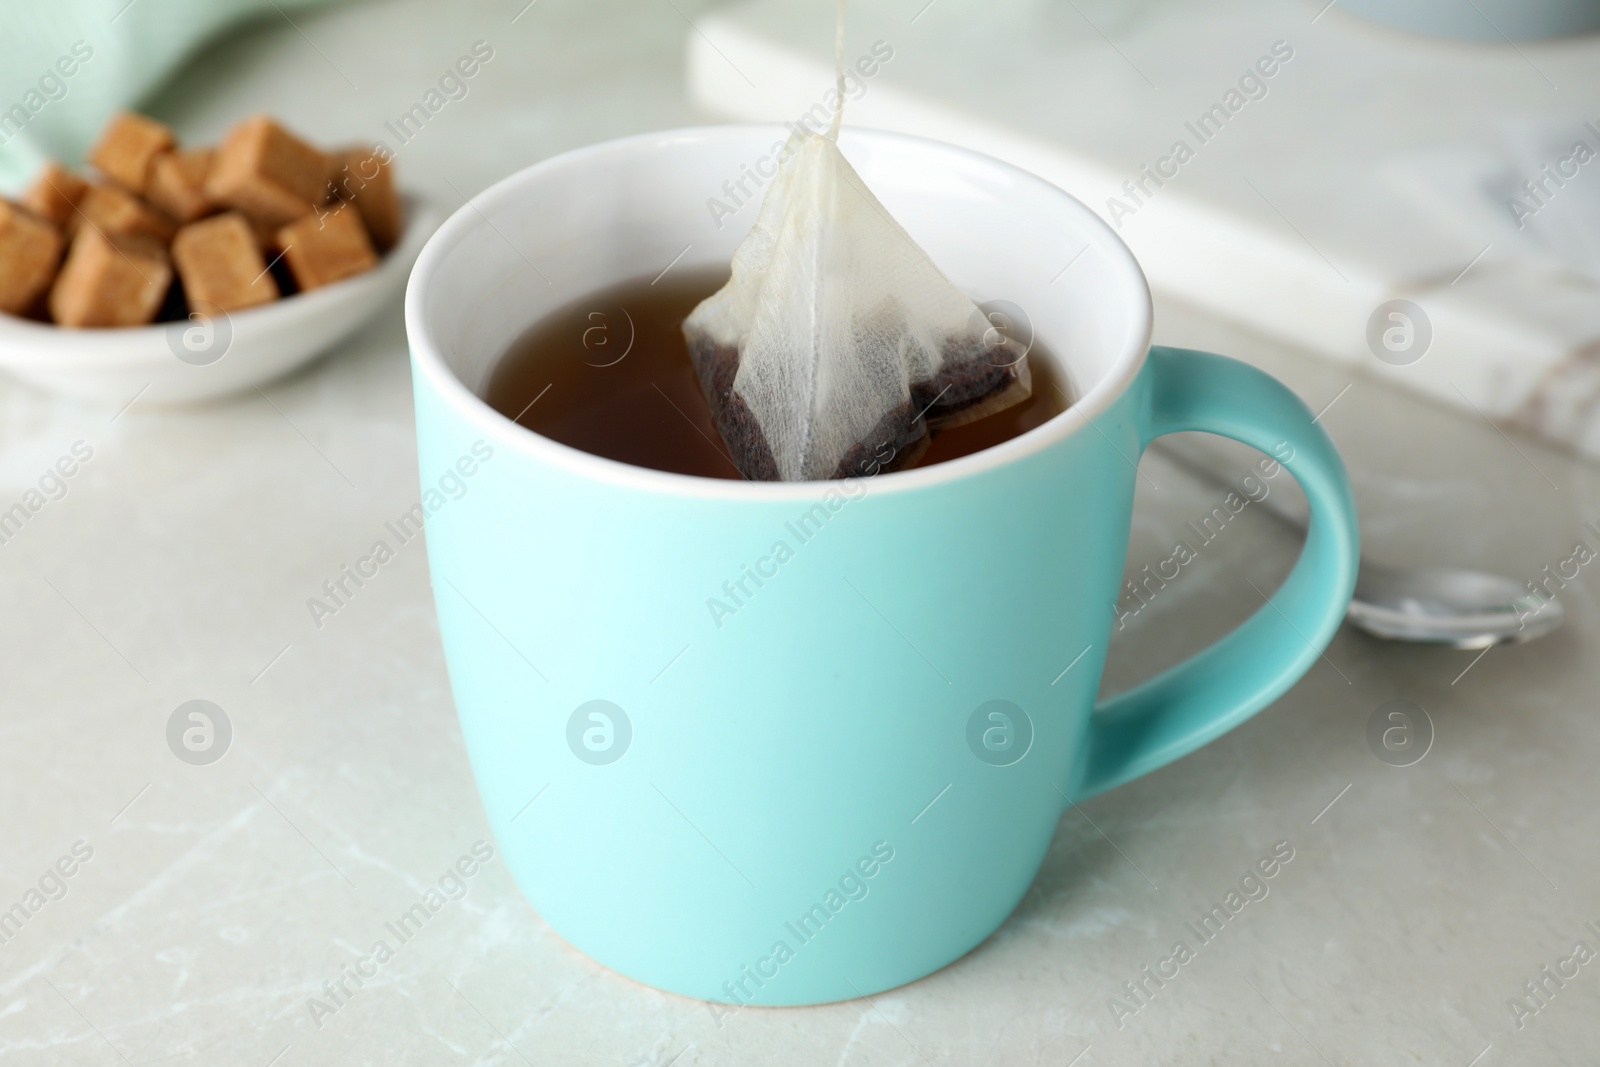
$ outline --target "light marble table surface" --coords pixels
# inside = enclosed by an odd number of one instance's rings
[[[299,375],[228,403],[181,412],[85,410],[0,382],[0,505],[8,506],[78,441],[93,454],[0,553],[0,910],[44,884],[53,897],[0,947],[0,1062],[8,1065],[709,1064],[1475,1064],[1592,1064],[1600,1036],[1600,961],[1586,964],[1519,1020],[1507,1004],[1584,942],[1599,947],[1600,855],[1597,606],[1588,568],[1564,590],[1569,625],[1537,644],[1473,653],[1380,644],[1346,629],[1302,682],[1253,721],[1188,758],[1066,813],[1038,880],[1010,921],[967,958],[916,984],[863,1000],[807,1009],[745,1010],[719,1025],[703,1004],[641,987],[567,948],[526,904],[496,859],[330,1016],[307,1005],[487,832],[452,709],[421,546],[410,544],[319,631],[304,603],[418,495],[409,381],[398,303],[353,342]],[[432,5],[417,0],[263,24],[209,57],[155,107],[196,138],[265,103],[317,138],[375,136],[477,38],[492,42],[497,58],[399,157],[405,180],[451,207],[495,178],[561,149],[628,132],[698,121],[682,85],[685,2],[596,5],[541,0],[512,24],[521,2]],[[1467,415],[1428,406],[1358,367],[1325,363],[1160,299],[1157,339],[1238,354],[1284,377],[1322,416],[1351,464],[1368,552],[1393,563],[1480,565],[1526,580],[1567,560],[1600,512],[1600,472]],[[1288,568],[1294,543],[1258,510],[1246,512],[1113,641],[1104,686],[1118,689],[1196,649],[1246,615]],[[1237,916],[1135,1011],[1107,1007],[1151,967],[1279,841],[1293,856]],[[1183,525],[1217,500],[1151,454],[1143,466],[1129,568],[1165,557]],[[168,749],[168,718],[193,698],[223,707],[234,735],[219,762],[190,766]],[[1373,712],[1399,698],[1427,709],[1432,743],[1414,766],[1387,765],[1366,740]]]

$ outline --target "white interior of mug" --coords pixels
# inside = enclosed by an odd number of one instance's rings
[[[439,229],[418,260],[407,294],[407,328],[420,371],[448,394],[471,393],[486,419],[498,420],[546,458],[601,476],[619,477],[618,467],[644,480],[715,481],[631,467],[580,452],[511,425],[481,402],[493,368],[513,340],[540,318],[592,292],[632,279],[651,279],[665,271],[725,266],[752,223],[787,130],[777,126],[724,126],[650,134],[597,145],[552,158],[509,177],[473,199]],[[1148,288],[1130,251],[1091,210],[1059,189],[1021,170],[964,149],[897,134],[846,129],[839,138],[842,151],[880,201],[956,285],[977,301],[1006,300],[1022,309],[1043,345],[1056,357],[1076,403],[1050,423],[995,447],[951,462],[881,476],[883,488],[956,476],[1048,444],[1094,418],[1134,379],[1148,346],[1151,316]],[[723,482],[745,491],[780,486]]]

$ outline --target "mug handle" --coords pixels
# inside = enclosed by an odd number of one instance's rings
[[[1291,687],[1314,663],[1339,626],[1353,594],[1359,559],[1357,516],[1347,475],[1332,442],[1297,396],[1274,378],[1242,362],[1205,352],[1152,346],[1146,365],[1148,381],[1140,431],[1140,453],[1158,436],[1181,431],[1205,431],[1238,440],[1278,459],[1300,484],[1311,508],[1308,532],[1299,559],[1279,589],[1245,622],[1213,645],[1176,666],[1097,705],[1091,719],[1084,765],[1073,799],[1083,799],[1149,772],[1195,749],[1243,722]]]

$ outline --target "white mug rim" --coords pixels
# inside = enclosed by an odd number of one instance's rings
[[[503,443],[544,464],[586,479],[641,491],[702,498],[778,501],[815,501],[842,480],[775,482],[709,478],[636,466],[568,446],[515,423],[468,389],[448,364],[426,325],[425,295],[447,254],[470,230],[487,225],[491,210],[523,194],[525,187],[558,168],[592,166],[611,157],[645,152],[686,139],[743,136],[770,141],[788,136],[779,125],[728,124],[655,131],[602,142],[560,153],[513,173],[473,196],[438,227],[416,259],[405,293],[405,322],[414,368],[438,396]],[[1053,446],[1090,425],[1119,399],[1137,378],[1147,356],[1154,321],[1149,287],[1133,253],[1110,226],[1082,201],[1026,170],[970,149],[898,132],[852,127],[847,135],[911,142],[964,156],[985,166],[1004,169],[1016,180],[1042,187],[1071,204],[1098,240],[1100,249],[1138,280],[1130,342],[1089,390],[1065,410],[1042,425],[992,447],[947,462],[871,476],[872,493],[911,492],[995,470]]]

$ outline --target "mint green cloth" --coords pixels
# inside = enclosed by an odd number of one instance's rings
[[[0,188],[12,192],[27,181],[44,158],[55,157],[75,168],[110,114],[119,108],[137,106],[175,73],[201,46],[236,23],[259,16],[284,17],[284,12],[327,4],[331,0],[131,0],[6,0],[0,8]]]

